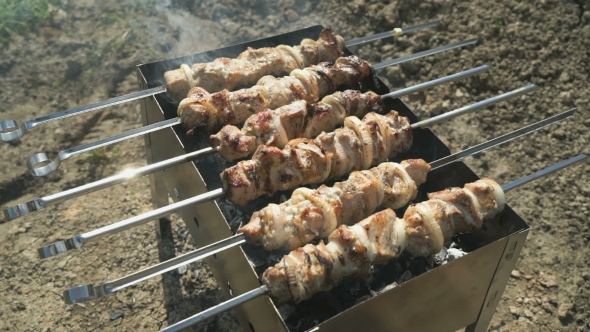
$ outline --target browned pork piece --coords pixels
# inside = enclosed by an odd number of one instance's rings
[[[337,129],[333,132],[320,134],[316,139],[293,139],[283,148],[260,145],[250,160],[244,160],[222,172],[221,177],[226,195],[231,201],[239,205],[244,205],[254,199],[263,195],[272,195],[278,191],[296,188],[307,184],[322,183],[329,179],[345,176],[352,171],[365,169],[383,162],[410,148],[413,139],[411,127],[407,118],[399,116],[397,112],[392,111],[386,115],[370,113],[365,116],[362,121],[353,116],[346,118],[344,122],[345,127]]]
[[[324,131],[329,132],[342,125],[347,116],[361,117],[370,112],[382,113],[384,106],[379,95],[370,91],[365,93],[355,90],[347,90],[326,96],[318,103],[310,104],[303,100],[272,110],[268,109],[249,117],[245,122],[242,129],[231,125],[226,125],[216,134],[211,136],[212,146],[218,147],[218,152],[226,161],[233,161],[251,156],[259,145],[264,145],[282,148],[291,140],[297,138],[314,138]]]
[[[418,186],[425,182],[429,171],[431,167],[422,159],[403,161],[399,164],[395,163],[383,163],[369,170],[352,172],[346,181],[336,183],[333,187],[323,185],[317,189],[300,188],[295,190],[290,199],[280,204],[271,204],[253,214],[248,224],[238,229],[238,233],[243,233],[249,242],[257,244],[268,250],[281,248],[291,250],[306,244],[314,239],[326,237],[340,225],[349,225],[372,214],[378,206],[382,206],[396,209],[404,206],[417,196]]]
[[[200,63],[190,66],[185,64],[181,65],[180,69],[168,71],[164,74],[167,85],[167,90],[174,99],[179,101],[186,97],[189,90],[194,87],[200,87],[211,93],[217,92],[225,89],[231,91],[237,88],[252,86],[261,78],[266,75],[281,76],[286,75],[296,69],[302,69],[323,62],[332,62],[342,55],[346,43],[343,38],[334,34],[333,30],[325,29],[321,32],[318,40],[304,39],[300,45],[294,46],[280,45],[276,47],[268,47],[256,49],[250,47],[234,59],[223,57],[208,63]]]
[[[453,234],[476,231],[482,227],[483,221],[494,218],[502,211],[505,205],[504,193],[497,183],[489,179],[481,179],[462,188],[454,188],[429,195],[430,200],[413,205],[408,208],[403,219],[397,218],[393,210],[387,209],[371,216],[351,226],[342,225],[329,235],[327,245],[322,242],[317,245],[308,244],[291,252],[273,267],[266,270],[262,277],[262,282],[268,287],[270,296],[277,304],[290,303],[297,303],[308,299],[318,292],[327,291],[338,285],[343,277],[364,278],[370,276],[372,265],[385,263],[398,257],[404,249],[414,256],[428,256],[438,253],[443,247],[444,243],[450,241]]]
[[[287,76],[278,78],[273,76],[265,76],[258,80],[256,85],[249,88],[231,92],[226,89],[212,94],[200,87],[193,88],[189,91],[188,96],[179,103],[178,114],[186,129],[204,128],[208,131],[218,130],[225,124],[240,125],[250,116],[269,108],[274,109],[291,103],[298,100],[304,100],[310,104],[318,101],[325,96],[336,91],[340,86],[353,87],[358,86],[362,80],[373,75],[373,67],[368,63],[355,56],[337,58],[335,62],[325,62],[303,69],[295,69]]]

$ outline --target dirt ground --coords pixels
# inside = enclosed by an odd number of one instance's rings
[[[582,152],[589,153],[590,107],[590,1],[541,0],[532,2],[472,0],[390,1],[233,1],[107,1],[63,1],[61,6],[52,8],[51,18],[25,35],[14,36],[12,42],[0,50],[0,119],[24,120],[138,90],[134,71],[137,64],[184,55],[319,24],[330,26],[347,39],[441,18],[440,27],[410,36],[385,40],[352,49],[362,57],[375,62],[474,37],[482,38],[478,46],[446,53],[379,71],[379,76],[393,88],[408,86],[487,63],[490,73],[402,98],[422,119],[532,83],[539,85],[539,91],[436,126],[434,130],[454,152],[577,106],[576,119],[545,129],[465,161],[478,174],[505,183]],[[139,284],[107,298],[81,305],[64,305],[61,296],[63,290],[79,284],[104,282],[160,262],[154,222],[103,239],[58,258],[39,261],[36,248],[152,209],[148,178],[143,178],[50,206],[39,212],[0,225],[0,329],[8,331],[156,331],[224,300],[206,265],[198,263]],[[490,331],[590,331],[590,217],[590,163],[582,163],[508,193],[508,203],[533,227],[490,327]],[[25,160],[36,152],[56,152],[140,126],[139,104],[134,102],[34,128],[20,141],[0,144],[0,204],[3,208],[84,184],[145,164],[144,139],[138,138],[68,159],[55,173],[41,179],[28,175]],[[182,221],[173,215],[171,219],[175,241],[168,254],[179,254],[195,248]],[[193,327],[194,331],[223,331],[235,328],[231,314],[227,313]],[[164,292],[165,286],[180,285],[176,292]]]

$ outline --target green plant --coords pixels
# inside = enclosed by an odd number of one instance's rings
[[[0,44],[4,45],[8,44],[14,35],[21,34],[34,29],[44,24],[50,19],[53,12],[57,6],[61,4],[61,0],[0,0]]]
[[[496,29],[500,29],[502,27],[503,23],[502,19],[500,18],[496,18],[494,21],[494,25]]]
[[[96,162],[108,160],[107,150],[106,147],[100,147],[102,148],[95,149],[88,152],[89,156],[90,154],[90,159],[94,162]]]

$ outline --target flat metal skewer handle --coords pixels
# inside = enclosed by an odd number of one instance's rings
[[[149,174],[210,154],[216,152],[218,148],[213,148],[209,147],[152,164],[141,167],[136,169],[128,170],[116,175],[58,193],[40,198],[5,209],[3,213],[6,221],[10,221],[22,216],[42,209],[51,204],[60,202],[121,183],[135,178],[141,176]]]
[[[24,135],[28,130],[40,125],[73,116],[128,102],[166,92],[166,85],[135,92],[82,106],[25,121],[19,129],[15,120],[9,119],[0,121],[0,140],[5,141],[10,141],[18,139]],[[351,40],[346,43],[347,47],[385,38],[399,34],[407,34],[436,26],[441,22],[438,20],[431,22],[417,25],[400,29],[396,29],[389,31]]]
[[[150,165],[134,170],[129,170],[124,173],[100,180],[93,183],[70,189],[60,193],[40,198],[5,209],[3,213],[6,221],[13,220],[26,214],[40,210],[50,204],[60,202],[65,200],[83,195],[87,193],[108,187],[139,176],[147,175],[165,168],[173,166],[217,151],[217,149],[207,148],[201,150]],[[461,72],[406,88],[383,95],[381,98],[397,98],[401,96],[431,88],[455,80],[465,78],[487,71],[489,67],[485,65]]]
[[[106,138],[102,139],[86,144],[59,152],[57,157],[53,160],[48,157],[46,153],[38,153],[30,157],[27,163],[27,166],[30,172],[35,176],[45,176],[55,171],[61,164],[65,160],[69,158],[80,154],[135,137],[146,134],[176,125],[181,123],[178,117],[132,130]]]
[[[61,164],[65,160],[75,155],[96,149],[100,147],[116,143],[134,137],[156,131],[162,129],[167,128],[180,123],[180,118],[174,118],[133,130],[107,138],[90,143],[71,149],[61,151],[55,159],[51,160],[46,153],[38,153],[29,158],[27,165],[31,173],[35,176],[45,176],[55,171]],[[373,66],[376,69],[398,64],[409,61],[429,55],[439,53],[448,50],[461,47],[475,43],[478,40],[466,42],[445,46],[436,50],[425,51],[401,58],[383,62]]]
[[[25,121],[21,127],[19,128],[16,121],[10,119],[0,121],[0,140],[5,141],[10,141],[15,140],[23,136],[28,130],[40,125],[58,120],[85,113],[143,98],[165,92],[167,87],[162,86],[131,93],[126,95],[116,97],[87,105],[77,107],[67,110]]]
[[[246,242],[246,237],[242,234],[238,234],[204,247],[155,265],[151,267],[134,273],[122,278],[96,286],[90,284],[78,286],[65,291],[66,303],[75,303],[92,300],[96,298],[106,296],[118,290],[169,271],[180,266],[188,264],[203,259],[221,251],[240,245]],[[572,116],[575,108],[534,124],[501,136],[497,138],[455,154],[464,158],[481,152],[535,131],[548,125],[560,122]],[[446,157],[429,164],[432,165],[444,166],[461,160],[461,158],[450,158]],[[92,292],[93,297],[88,296]]]
[[[214,306],[179,322],[160,330],[160,332],[170,332],[179,331],[220,313],[226,311],[260,296],[268,294],[268,289],[264,284],[262,286]],[[556,171],[572,165],[581,161],[588,157],[584,154],[580,154],[580,155],[546,168],[542,170],[502,186],[503,191],[506,192],[519,186],[539,178]]]
[[[402,28],[397,28],[390,31],[383,32],[372,35],[354,39],[347,41],[345,45],[349,47],[389,37],[405,35],[422,30],[435,27],[439,25],[440,20],[436,21],[430,22],[408,27]]]
[[[220,197],[224,195],[223,189],[219,188],[200,195],[165,206],[127,219],[92,231],[75,236],[72,238],[56,242],[38,249],[38,253],[41,259],[52,257],[80,247],[87,243],[98,239],[104,236],[125,230],[145,223],[158,218],[166,216],[181,208],[194,204],[206,202]]]

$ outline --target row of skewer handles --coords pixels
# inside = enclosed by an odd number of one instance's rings
[[[0,123],[2,140],[17,139],[33,126],[167,91],[173,96],[189,96],[179,102],[178,117],[60,152],[54,161],[42,153],[30,158],[28,165],[34,175],[41,176],[55,171],[62,161],[79,153],[182,123],[188,131],[222,129],[211,138],[214,147],[197,151],[12,207],[4,210],[5,219],[11,220],[58,202],[189,161],[217,151],[228,161],[250,157],[227,169],[221,175],[224,187],[39,249],[40,257],[46,258],[61,254],[102,237],[169,214],[186,206],[225,196],[238,205],[243,205],[257,197],[349,175],[348,180],[314,190],[303,187],[295,190],[291,199],[279,205],[272,204],[253,215],[250,223],[241,228],[235,236],[125,277],[96,286],[84,285],[65,291],[65,301],[71,303],[82,302],[105,296],[130,285],[247,241],[259,244],[267,249],[281,248],[294,251],[285,257],[282,265],[268,270],[263,276],[261,288],[239,298],[244,300],[267,293],[277,302],[299,302],[319,291],[326,291],[346,275],[361,277],[368,267],[395,258],[403,249],[417,255],[434,254],[453,233],[477,230],[484,221],[500,213],[504,205],[503,192],[525,181],[503,187],[490,180],[482,180],[468,186],[431,194],[432,199],[410,207],[402,219],[396,218],[392,210],[405,206],[415,198],[418,186],[426,181],[426,174],[433,168],[440,167],[571,117],[573,109],[429,164],[422,160],[408,160],[399,164],[386,161],[411,148],[414,130],[530,92],[536,88],[531,85],[413,124],[393,111],[383,116],[382,98],[395,98],[454,80],[478,74],[489,68],[483,66],[380,96],[372,92],[334,91],[335,86],[356,86],[364,79],[372,79],[376,69],[476,43],[472,41],[457,43],[374,65],[355,57],[341,57],[344,45],[351,46],[329,30],[324,30],[317,41],[305,40],[297,47],[281,46],[272,49],[248,50],[229,62],[223,59],[166,73],[167,86],[143,91],[28,121],[20,129],[12,119]],[[325,268],[337,271],[331,280],[323,280],[324,288],[310,288],[309,282],[326,278]],[[365,255],[354,260],[350,256],[351,246],[365,248]],[[238,67],[248,65],[260,78],[245,77]],[[406,32],[433,27],[433,22],[408,28]],[[328,237],[328,244],[310,245],[311,240]],[[314,257],[312,266],[303,264],[301,256]],[[272,58],[279,62],[261,64],[264,57]],[[581,155],[556,168],[584,159]],[[230,92],[234,88],[255,83],[252,87]],[[380,206],[388,208],[376,215],[370,215]],[[215,86],[202,87],[203,82],[215,82]],[[433,213],[434,206],[445,213]],[[245,123],[241,130],[233,126]],[[323,59],[335,63],[320,63]],[[287,75],[276,79],[273,75]],[[375,234],[388,234],[377,238]]]

